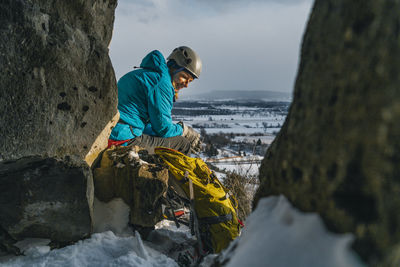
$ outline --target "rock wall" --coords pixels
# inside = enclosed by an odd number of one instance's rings
[[[321,215],[330,230],[341,233],[353,232],[356,237],[353,247],[366,262],[372,265],[382,262],[392,254],[400,254],[399,249],[395,250],[396,244],[400,243],[400,111],[400,28],[400,1],[368,0],[362,1],[328,0],[316,0],[309,21],[303,41],[301,53],[301,61],[295,86],[294,99],[285,123],[276,139],[267,152],[260,169],[260,177],[261,185],[256,196],[255,203],[263,196],[283,194],[297,207],[304,211],[316,211]]]
[[[66,1],[46,0],[2,0],[0,4],[0,139],[0,188],[2,193],[0,199],[0,248],[13,252],[12,242],[28,237],[50,238],[54,241],[64,243],[78,240],[91,234],[91,216],[94,194],[92,175],[89,167],[94,161],[97,155],[105,146],[112,126],[118,119],[117,108],[117,92],[115,76],[108,53],[108,47],[111,40],[115,10],[118,0],[70,0]]]
[[[5,160],[34,155],[45,155],[49,157],[62,157],[69,155],[84,158],[97,137],[116,113],[117,95],[115,76],[108,54],[108,46],[111,40],[116,0],[74,0],[64,1],[46,0],[5,0],[0,3],[0,66],[0,113],[2,117],[0,121],[0,157]]]
[[[91,233],[91,219],[94,189],[91,171],[87,165],[80,166],[68,165],[64,162],[53,159],[44,159],[37,157],[29,157],[14,161],[0,162],[0,206],[0,222],[3,229],[16,240],[28,237],[48,238],[55,241],[64,242],[76,241],[83,237],[88,237]]]

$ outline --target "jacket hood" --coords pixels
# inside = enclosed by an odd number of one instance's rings
[[[149,69],[157,72],[161,74],[162,73],[167,72],[168,74],[168,69],[165,58],[164,57],[160,51],[156,50],[154,50],[145,56],[142,61],[140,65],[141,68],[145,69]]]

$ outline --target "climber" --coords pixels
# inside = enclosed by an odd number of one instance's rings
[[[113,129],[109,138],[109,147],[113,145],[135,145],[142,147],[151,151],[154,147],[161,146],[171,148],[179,151],[185,154],[196,153],[200,150],[201,145],[200,136],[193,128],[181,122],[175,124],[172,121],[171,110],[180,90],[187,87],[194,79],[199,78],[202,67],[202,63],[199,57],[191,48],[183,46],[174,49],[168,57],[166,61],[160,51],[155,50],[146,55],[142,61],[139,68],[124,75],[118,82],[118,108],[120,115],[120,119]]]

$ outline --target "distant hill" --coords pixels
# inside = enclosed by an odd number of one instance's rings
[[[209,91],[199,94],[194,94],[188,95],[182,94],[181,99],[184,100],[195,100],[193,99],[200,100],[257,100],[280,101],[291,101],[292,97],[291,93],[271,91],[226,91],[221,90],[217,91]]]

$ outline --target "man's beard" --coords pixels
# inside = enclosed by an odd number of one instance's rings
[[[183,83],[179,83],[175,82],[173,84],[175,91],[177,91],[184,88],[184,84]]]

